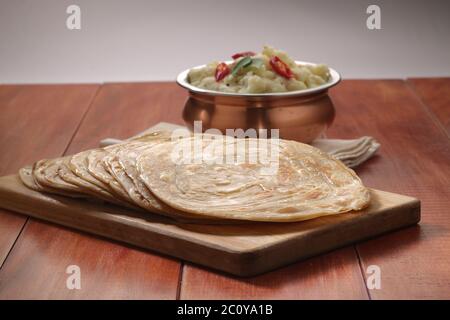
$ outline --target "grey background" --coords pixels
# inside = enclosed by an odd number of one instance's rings
[[[88,0],[0,0],[0,83],[105,82],[171,80],[183,69],[214,60],[228,59],[232,53],[243,50],[259,50],[266,43],[285,50],[298,60],[327,63],[342,73],[345,78],[401,78],[413,76],[450,76],[450,1],[422,1],[308,0],[229,0],[225,1],[203,0],[192,1]],[[366,25],[366,9],[369,4],[378,4],[381,8],[382,30],[367,30]],[[66,28],[66,7],[74,3],[81,7],[82,29],[71,31]]]

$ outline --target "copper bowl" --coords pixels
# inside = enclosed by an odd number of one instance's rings
[[[219,129],[224,135],[226,129],[241,129],[246,130],[251,128],[256,129],[279,129],[280,138],[309,143],[321,136],[332,123],[335,115],[334,105],[328,94],[328,89],[340,82],[340,74],[330,67],[330,81],[324,85],[304,90],[279,93],[253,94],[245,94],[227,93],[198,88],[188,83],[187,76],[190,69],[184,71],[177,76],[177,83],[189,91],[189,97],[185,104],[183,112],[183,119],[192,131],[194,121],[202,121],[202,131],[212,128]],[[313,64],[307,62],[295,61],[299,64]],[[197,66],[200,68],[205,66]]]

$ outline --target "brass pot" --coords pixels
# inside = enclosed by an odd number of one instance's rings
[[[309,143],[321,136],[332,123],[335,115],[335,110],[332,102],[327,92],[329,88],[337,84],[341,80],[339,75],[335,70],[330,69],[331,78],[329,82],[322,86],[301,91],[265,94],[239,94],[218,92],[194,87],[187,82],[187,70],[180,74],[177,79],[178,83],[189,91],[189,97],[184,105],[183,118],[189,128],[193,129],[194,121],[202,121],[202,131],[212,128],[218,129],[225,135],[227,129],[267,129],[270,137],[270,129],[279,129],[280,138]],[[296,61],[302,65],[308,63]]]

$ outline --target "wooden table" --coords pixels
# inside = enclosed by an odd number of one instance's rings
[[[378,155],[359,167],[357,171],[367,186],[417,197],[422,200],[422,221],[420,225],[402,230],[353,246],[346,247],[254,278],[235,278],[163,256],[43,222],[0,209],[0,299],[134,299],[232,299],[236,298],[265,299],[393,299],[450,298],[450,79],[381,80],[346,80],[331,91],[337,110],[337,118],[329,133],[329,137],[350,138],[371,134],[383,145]],[[123,84],[82,85],[0,85],[0,175],[14,173],[22,166],[44,157],[55,157],[98,146],[98,140],[107,137],[126,138],[160,121],[183,124],[180,116],[186,93],[172,83],[127,83]],[[81,269],[81,290],[67,290],[66,285],[66,267],[77,264]],[[365,284],[370,264],[381,267],[381,290],[368,290]]]

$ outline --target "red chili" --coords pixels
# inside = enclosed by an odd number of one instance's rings
[[[273,56],[270,60],[270,64],[275,72],[284,77],[288,79],[292,78],[293,76],[293,74],[291,70],[288,65],[281,60],[278,56]]]
[[[257,54],[251,51],[247,51],[245,52],[235,53],[237,54],[232,55],[232,59],[236,60],[237,59],[241,57],[253,56]]]
[[[223,62],[219,64],[218,64],[216,68],[215,74],[215,78],[217,82],[220,81],[226,77],[231,71],[227,64]]]

